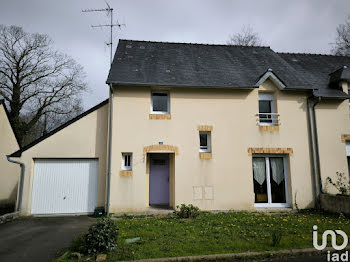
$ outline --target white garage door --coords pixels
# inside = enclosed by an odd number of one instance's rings
[[[31,214],[57,214],[84,213],[93,212],[97,204],[98,163],[98,160],[84,159],[50,159],[48,160],[36,160],[34,167],[34,177],[32,195],[32,203]]]

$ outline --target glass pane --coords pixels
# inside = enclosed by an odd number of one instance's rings
[[[270,113],[272,112],[271,107],[271,101],[266,101],[263,100],[259,101],[259,110],[260,116],[259,114],[259,119],[261,123],[272,123],[272,119]],[[262,113],[267,113],[266,115]]]
[[[253,158],[253,175],[254,187],[255,199],[255,203],[268,203],[267,185],[266,174],[266,166],[265,159],[266,158],[263,157],[259,158]]]
[[[348,165],[349,175],[350,177],[350,156],[347,157]]]
[[[203,147],[207,147],[207,134],[203,133],[200,133],[200,146]]]
[[[168,112],[168,94],[166,93],[154,93],[152,94],[153,98],[153,111],[160,112]]]
[[[128,162],[129,163],[128,159],[128,155],[124,155],[124,163],[125,167],[128,167],[129,166]]]
[[[271,101],[264,100],[260,100],[259,103],[259,113],[271,113]]]
[[[283,158],[281,157],[271,157],[270,160],[270,171],[271,177],[270,175],[271,191],[272,203],[286,203],[286,193],[285,186],[284,167]]]

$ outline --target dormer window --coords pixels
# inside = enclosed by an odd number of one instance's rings
[[[276,114],[275,109],[274,101],[274,97],[272,93],[259,93],[259,124],[262,125],[277,125],[277,118],[278,114]]]

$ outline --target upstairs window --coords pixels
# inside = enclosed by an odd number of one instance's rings
[[[275,115],[273,94],[269,93],[259,93],[259,121],[260,125],[273,125],[277,124],[276,118],[277,114],[276,113]]]
[[[156,114],[168,114],[170,113],[170,109],[169,92],[167,91],[152,91],[151,111],[151,113]]]
[[[199,136],[200,144],[199,152],[206,153],[211,152],[211,132],[199,132]]]
[[[122,153],[122,170],[132,170],[132,153]]]

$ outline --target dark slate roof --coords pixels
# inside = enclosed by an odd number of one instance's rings
[[[323,55],[315,54],[306,54],[284,53],[279,53],[280,56],[293,67],[302,75],[306,78],[308,83],[315,88],[314,95],[332,98],[348,98],[350,97],[340,90],[335,89],[329,87],[330,79],[330,75],[338,70],[342,72],[338,78],[338,80],[350,80],[345,78],[350,76],[348,70],[343,71],[344,66],[350,67],[350,57],[342,56]]]
[[[285,54],[277,53],[268,47],[254,47],[177,43],[120,40],[118,45],[107,81],[108,84],[131,85],[170,86],[226,88],[254,88],[260,77],[270,69],[286,85],[286,89],[305,90],[324,88],[328,88],[329,74],[346,65],[350,65],[350,59],[342,57],[309,55]],[[325,60],[326,66],[322,67],[317,58]],[[336,92],[335,96],[349,97],[341,91],[341,93]],[[310,57],[308,59],[297,59],[292,56]],[[317,61],[314,61],[315,56]]]
[[[350,68],[346,67],[348,66],[343,66],[343,67],[337,70],[330,74],[330,83],[338,83],[340,81],[346,80],[350,79]]]

